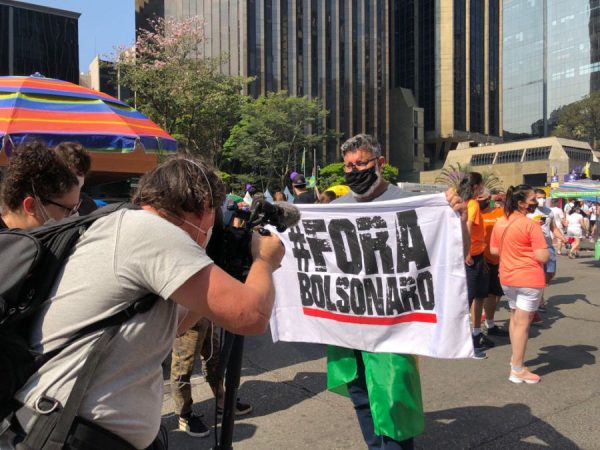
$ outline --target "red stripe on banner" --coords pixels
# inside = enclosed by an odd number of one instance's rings
[[[316,309],[304,307],[303,309],[304,315],[332,320],[339,322],[372,325],[392,325],[400,323],[414,322],[433,323],[437,323],[437,317],[435,313],[418,313],[414,312],[400,316],[390,317],[369,317],[352,316]]]

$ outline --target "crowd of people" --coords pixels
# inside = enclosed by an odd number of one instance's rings
[[[492,194],[484,189],[482,175],[472,171],[464,177],[460,184],[459,193],[468,206],[467,226],[470,248],[465,260],[475,359],[483,359],[487,357],[485,350],[495,346],[492,336],[509,337],[512,349],[510,382],[534,384],[540,381],[540,377],[527,369],[523,364],[530,325],[543,322],[538,311],[546,312],[544,290],[554,277],[557,269],[557,255],[563,255],[563,248],[567,249],[569,258],[578,258],[581,239],[594,236],[598,204],[570,199],[562,209],[555,198],[549,204],[545,190],[526,185],[511,186],[507,191]],[[507,297],[511,313],[508,329],[500,328],[494,321],[495,308],[502,296]]]
[[[178,154],[143,176],[131,200],[137,209],[122,209],[99,219],[81,237],[65,265],[50,298],[32,324],[31,347],[42,353],[69,345],[39,369],[15,395],[22,406],[12,419],[15,439],[33,429],[40,415],[39,398],[50,399],[63,406],[76,380],[80,363],[90,353],[99,331],[72,342],[68,339],[87,325],[125,307],[144,294],[152,293],[164,299],[122,325],[87,389],[77,415],[78,422],[96,439],[117,449],[166,449],[164,430],[160,430],[162,399],[162,364],[171,353],[171,388],[180,429],[194,436],[207,436],[210,430],[192,410],[190,379],[195,360],[205,358],[206,378],[214,394],[218,412],[223,413],[224,382],[217,370],[219,355],[218,327],[243,335],[264,333],[270,319],[274,298],[273,272],[278,268],[285,252],[277,237],[254,234],[251,242],[253,261],[244,284],[214,265],[206,252],[218,210],[225,204],[226,189],[212,168],[202,162]],[[487,193],[480,173],[470,172],[461,182],[457,193],[451,188],[445,193],[450,208],[463,215],[465,243],[464,258],[475,358],[487,358],[485,350],[494,345],[493,336],[509,336],[512,348],[509,380],[515,383],[538,383],[541,378],[523,366],[529,327],[544,298],[544,289],[556,272],[556,256],[568,245],[569,257],[578,257],[579,242],[595,229],[598,206],[570,201],[564,209],[548,205],[545,191],[525,185],[512,186],[505,192]],[[350,397],[368,449],[414,449],[414,437],[423,432],[424,419],[418,363],[414,355],[369,352],[329,345],[327,353],[327,387]],[[2,184],[0,229],[31,228],[78,214],[87,214],[96,207],[80,192],[90,167],[89,155],[79,144],[67,142],[52,148],[36,142],[19,146],[11,158]],[[341,147],[345,182],[351,191],[338,198],[334,192],[308,188],[306,177],[297,173],[291,181],[295,203],[351,203],[394,200],[420,194],[404,191],[381,178],[385,159],[375,138],[361,134],[348,139]],[[497,306],[502,296],[508,297],[511,314],[508,331],[493,322]],[[237,399],[235,415],[249,414],[253,407]],[[275,201],[289,200],[282,191],[272,196]]]

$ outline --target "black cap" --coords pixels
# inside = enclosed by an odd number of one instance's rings
[[[305,186],[306,184],[306,180],[304,176],[305,175],[299,174],[292,180],[292,185],[297,186]]]

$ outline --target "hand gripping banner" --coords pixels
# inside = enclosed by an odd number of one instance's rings
[[[272,340],[329,344],[367,351],[415,354],[440,358],[465,358],[474,355],[470,328],[460,218],[449,206],[444,194],[411,197],[395,201],[346,204],[300,205],[302,220],[296,225],[280,235],[287,250],[281,268],[275,272],[276,299],[271,322]]]

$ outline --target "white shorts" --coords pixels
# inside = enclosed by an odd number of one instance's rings
[[[567,236],[569,237],[582,238],[582,229],[580,228],[567,228]]]
[[[505,295],[509,300],[509,307],[512,309],[518,309],[529,312],[535,312],[538,308],[540,301],[542,297],[543,289],[539,288],[517,287],[501,285]]]

